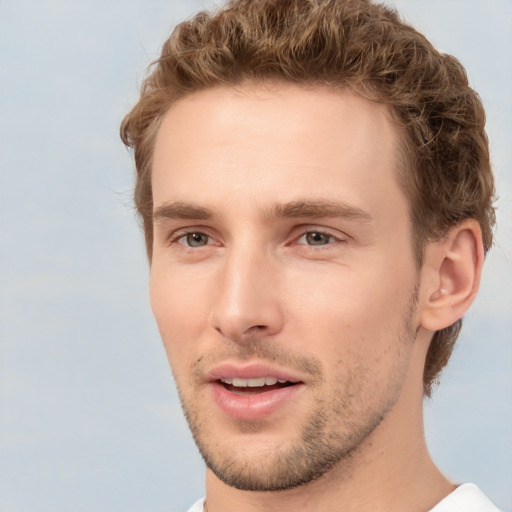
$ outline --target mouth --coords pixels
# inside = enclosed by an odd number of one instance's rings
[[[229,392],[240,395],[253,395],[270,392],[292,386],[298,384],[298,382],[292,382],[288,380],[275,377],[241,378],[226,378],[218,378],[217,382],[225,388]]]
[[[236,364],[225,363],[215,368],[208,376],[209,385],[213,402],[218,410],[224,415],[239,420],[259,420],[289,411],[289,405],[298,399],[305,387],[305,383],[298,377],[285,370],[258,363]]]

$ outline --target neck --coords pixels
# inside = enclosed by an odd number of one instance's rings
[[[342,460],[330,471],[313,482],[289,490],[276,492],[257,492],[243,491],[227,486],[208,469],[206,483],[208,512],[281,512],[288,509],[297,512],[427,512],[455,488],[441,473],[430,458],[425,442],[423,426],[423,391],[421,382],[407,382],[399,400],[381,423],[350,456]]]

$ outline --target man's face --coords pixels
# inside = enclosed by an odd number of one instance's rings
[[[163,119],[154,150],[153,183],[155,230],[150,289],[152,306],[192,432],[207,464],[222,481],[245,490],[274,490],[290,488],[315,479],[364,446],[395,409],[408,375],[417,324],[416,304],[419,273],[414,263],[407,201],[396,180],[398,141],[385,107],[350,94],[324,89],[310,90],[290,85],[261,86],[245,85],[238,89],[218,88],[199,92],[175,103]]]

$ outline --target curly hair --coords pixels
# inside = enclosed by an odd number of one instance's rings
[[[387,105],[397,123],[402,149],[402,162],[397,171],[398,179],[408,198],[413,230],[413,244],[418,265],[422,264],[426,242],[439,239],[453,226],[466,219],[476,219],[481,227],[485,251],[491,247],[495,215],[493,206],[494,182],[489,159],[488,140],[485,131],[485,112],[477,93],[470,88],[464,68],[455,58],[437,51],[423,35],[402,21],[394,9],[365,0],[232,0],[218,10],[203,12],[177,26],[163,46],[160,58],[154,63],[141,88],[140,99],[121,124],[121,138],[126,145],[133,148],[137,174],[134,199],[143,224],[148,255],[150,260],[153,240],[151,172],[153,148],[160,121],[172,103],[193,92],[221,85],[235,86],[245,82],[280,82],[350,90],[367,99]],[[426,359],[424,374],[424,393],[429,396],[441,370],[446,365],[461,327],[460,319],[453,325],[434,334]]]

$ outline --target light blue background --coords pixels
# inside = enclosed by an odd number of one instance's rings
[[[138,0],[110,1],[0,0],[0,511],[5,512],[180,512],[203,494],[203,466],[183,421],[163,349],[146,300],[148,273],[142,238],[131,206],[132,160],[118,139],[118,126],[124,114],[136,99],[139,82],[175,23],[211,2]],[[469,315],[455,354],[438,390],[426,407],[427,438],[436,462],[455,481],[476,481],[501,507],[512,510],[512,60],[512,2],[508,0],[396,0],[395,5],[443,51],[457,55],[466,66],[471,83],[480,92],[488,113],[488,128],[499,189],[497,243],[487,261],[481,293]]]

